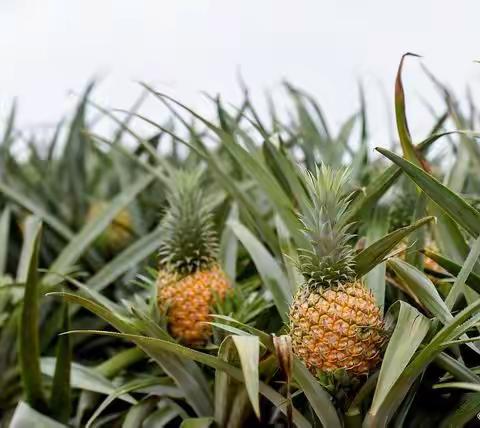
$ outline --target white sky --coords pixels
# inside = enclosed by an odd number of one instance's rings
[[[128,108],[139,94],[137,79],[153,83],[157,88],[203,110],[205,103],[200,92],[221,93],[225,100],[235,102],[241,99],[236,77],[239,69],[256,100],[262,105],[264,91],[281,92],[281,80],[286,78],[310,92],[319,100],[333,125],[337,125],[358,107],[357,82],[360,77],[364,81],[371,110],[370,123],[377,144],[387,138],[391,119],[393,84],[396,68],[402,52],[412,51],[423,55],[425,64],[441,79],[461,93],[469,83],[478,93],[480,66],[472,61],[480,58],[479,31],[480,2],[463,0],[452,2],[444,0],[361,1],[283,0],[129,0],[1,0],[0,5],[0,118],[4,118],[13,97],[17,97],[19,104],[19,126],[28,127],[54,123],[62,117],[74,100],[70,92],[80,92],[90,77],[99,76],[103,79],[95,94],[95,99],[110,107]],[[421,96],[428,99],[441,110],[443,106],[415,60],[406,63],[405,78],[412,131],[421,139],[430,126],[430,119],[422,105]],[[152,101],[143,111],[162,122],[162,107]],[[389,98],[386,105],[381,87]]]

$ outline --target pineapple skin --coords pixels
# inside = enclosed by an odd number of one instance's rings
[[[157,301],[160,311],[166,314],[169,330],[173,337],[182,343],[191,346],[200,346],[206,343],[212,334],[211,326],[205,323],[211,321],[210,314],[210,308],[216,297],[222,301],[231,289],[229,282],[224,272],[217,264],[207,270],[200,270],[182,277],[177,274],[164,270],[160,271],[157,280]]]
[[[312,289],[303,286],[297,293],[290,309],[290,331],[294,353],[304,362],[308,369],[314,373],[320,372],[331,373],[343,369],[349,374],[355,376],[367,375],[381,362],[383,345],[386,340],[382,315],[371,291],[364,286],[361,281],[354,281],[349,283],[325,288],[320,287]]]

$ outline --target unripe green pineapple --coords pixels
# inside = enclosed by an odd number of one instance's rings
[[[168,195],[169,208],[163,220],[164,237],[159,250],[159,272],[157,280],[157,300],[160,311],[166,315],[170,333],[181,342],[192,346],[201,345],[208,341],[211,334],[211,328],[206,322],[210,321],[210,308],[216,298],[222,300],[230,289],[229,283],[217,260],[218,240],[215,232],[211,209],[201,187],[199,172],[185,172],[181,171],[172,177]]]
[[[381,362],[381,350],[385,339],[382,315],[373,295],[356,276],[353,264],[353,248],[349,243],[352,237],[349,233],[350,225],[345,222],[349,204],[346,189],[349,173],[345,170],[333,170],[323,165],[313,174],[307,171],[304,176],[304,183],[309,197],[300,218],[304,226],[303,230],[310,244],[307,248],[300,248],[297,266],[305,281],[300,285],[290,309],[289,316],[293,350],[312,372],[333,373],[338,370],[343,370],[354,376],[367,374]]]

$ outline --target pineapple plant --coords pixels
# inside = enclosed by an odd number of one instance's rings
[[[336,170],[323,165],[314,173],[304,172],[304,184],[309,198],[302,213],[299,217],[303,224],[303,231],[309,243],[308,248],[299,248],[297,266],[304,279],[295,296],[289,312],[290,329],[293,351],[313,373],[334,373],[339,370],[345,370],[347,374],[354,376],[366,375],[374,369],[381,360],[381,351],[385,338],[382,315],[373,295],[356,276],[353,264],[354,251],[350,243],[352,236],[349,232],[350,226],[345,220],[348,214],[349,198],[347,191],[348,171],[340,169]]]
[[[0,426],[105,426],[203,425],[238,427],[242,426],[357,427],[407,426],[411,427],[474,426],[480,406],[478,395],[478,349],[475,345],[480,303],[473,292],[480,293],[474,258],[478,256],[479,214],[463,196],[478,198],[480,190],[475,175],[478,159],[462,166],[463,155],[452,172],[456,179],[445,187],[428,173],[416,170],[405,159],[383,148],[378,151],[397,165],[449,218],[445,225],[414,212],[415,192],[404,199],[399,191],[392,202],[393,233],[389,233],[381,198],[395,184],[390,167],[375,171],[365,151],[342,153],[349,135],[353,124],[350,120],[335,139],[319,119],[321,112],[308,96],[294,93],[299,112],[297,123],[261,124],[247,99],[248,127],[242,114],[232,116],[216,101],[222,128],[215,131],[223,138],[211,145],[213,123],[208,122],[209,130],[187,129],[196,148],[183,156],[169,155],[164,147],[156,152],[163,170],[155,184],[134,194],[130,211],[136,226],[122,253],[88,250],[102,232],[98,229],[78,233],[90,205],[88,194],[107,202],[114,195],[129,194],[128,185],[134,178],[144,179],[147,141],[156,151],[158,138],[146,140],[124,162],[111,150],[89,152],[76,133],[85,134],[83,120],[76,127],[64,156],[16,161],[10,156],[1,190],[0,242],[0,369],[4,374],[0,387]],[[164,173],[203,161],[226,194],[220,219],[228,212],[230,228],[222,237],[226,271],[237,287],[231,288],[218,262],[218,245],[206,190],[199,172],[178,172],[168,182],[169,208],[158,226],[158,207],[163,205]],[[395,247],[425,224],[425,253],[438,252],[428,238],[433,235],[442,249],[440,262],[446,271],[435,277],[445,288],[435,288],[427,265],[402,259]],[[281,144],[256,150],[252,122],[264,138],[281,136]],[[69,186],[58,186],[78,159],[85,159],[86,173],[70,174]],[[351,180],[365,187],[365,191],[347,194],[349,175],[339,166],[351,162]],[[362,217],[367,209],[376,215],[353,232],[348,223]],[[74,380],[79,371],[95,374],[88,386],[70,379],[70,362]],[[313,171],[318,161],[328,163],[313,173],[297,174],[296,159]],[[65,331],[84,327],[86,335],[71,342]],[[413,234],[406,251],[409,256],[422,249]],[[371,293],[363,286],[361,276],[385,311],[385,325]],[[41,227],[38,219],[21,222],[25,212],[33,211],[44,220]],[[296,255],[303,280],[285,260]],[[304,236],[299,234],[294,212],[300,207]],[[149,265],[160,244],[159,272]],[[32,169],[48,178],[40,182],[29,179]],[[216,313],[214,336],[209,326],[210,314]],[[98,392],[90,389],[99,376],[103,377]],[[290,337],[285,335],[284,322],[289,314]],[[58,273],[64,272],[65,285],[55,283]],[[164,327],[182,343],[173,343]],[[389,340],[382,358],[386,329]],[[158,325],[157,306],[164,316]],[[122,224],[122,214],[110,223]],[[15,226],[22,223],[23,239]],[[459,139],[457,146],[472,149]],[[386,271],[395,281],[385,281]]]
[[[230,288],[229,281],[219,265],[217,256],[219,247],[218,240],[214,227],[213,215],[209,202],[200,185],[200,171],[191,172],[181,171],[174,175],[170,181],[167,199],[170,206],[163,219],[164,236],[159,251],[159,271],[157,279],[157,299],[160,312],[166,316],[170,333],[181,342],[193,346],[198,346],[206,343],[211,335],[211,328],[207,323],[210,319],[210,309],[216,300],[223,301]]]

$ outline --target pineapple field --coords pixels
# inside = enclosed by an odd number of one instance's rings
[[[392,427],[480,427],[480,235],[480,155],[478,110],[472,96],[465,103],[431,72],[424,70],[443,101],[431,106],[431,126],[420,135],[411,135],[408,125],[408,95],[401,81],[415,55],[406,53],[399,62],[391,111],[397,126],[394,140],[373,148],[368,124],[374,122],[361,89],[359,106],[338,129],[332,129],[315,97],[289,83],[284,86],[289,113],[285,119],[271,104],[269,114],[261,114],[245,88],[242,104],[234,106],[212,96],[213,115],[205,115],[147,84],[141,84],[142,95],[130,110],[111,109],[94,102],[92,83],[78,99],[77,109],[48,136],[16,128],[16,105],[4,122],[0,153],[0,427],[42,427],[203,428],[278,427],[373,428]],[[146,98],[156,101],[165,114],[159,118],[143,114],[142,105]],[[108,121],[114,129],[107,138],[94,128],[97,118]],[[135,124],[144,125],[148,131],[139,132]],[[27,155],[18,157],[19,145]]]

